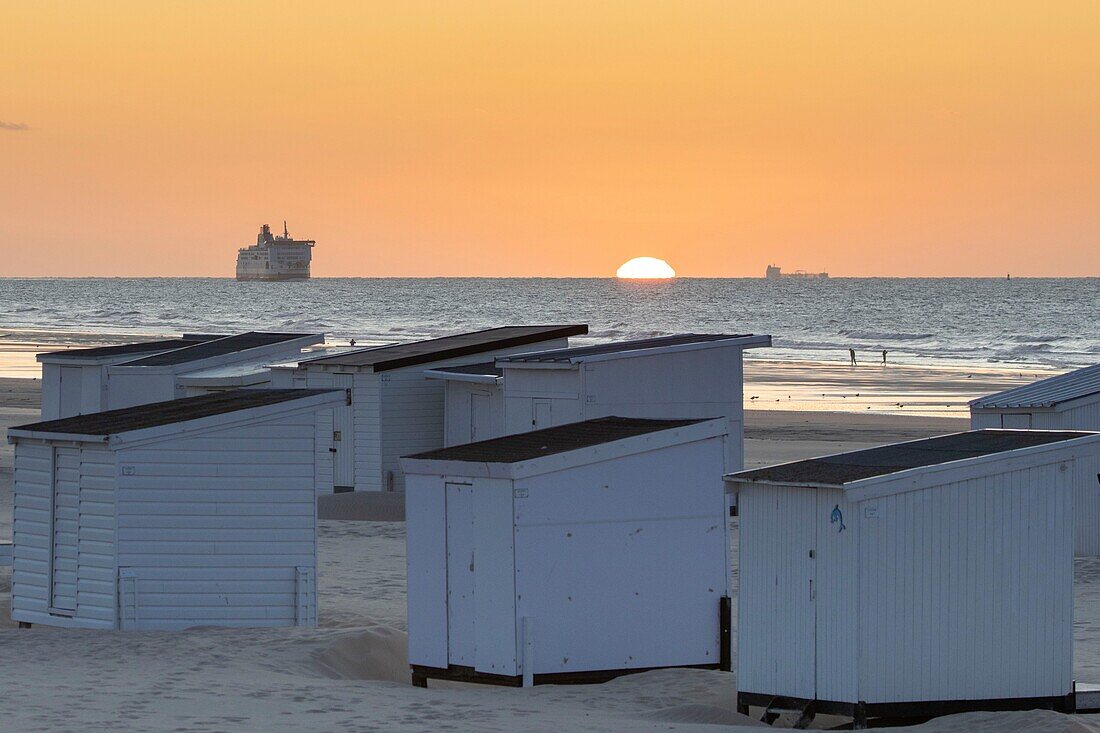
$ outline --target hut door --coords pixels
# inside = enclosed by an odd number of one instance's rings
[[[532,423],[533,429],[537,430],[551,427],[552,401],[545,399],[533,400],[533,416]]]
[[[80,452],[79,448],[59,447],[54,449],[51,533],[52,537],[50,561],[50,612],[60,615],[72,616],[76,609],[78,547],[79,494]]]
[[[810,699],[815,698],[815,647],[816,587],[814,551],[816,537],[814,516],[816,505],[810,490],[798,488],[782,489],[778,498],[779,522],[775,525],[777,530],[782,528],[791,533],[788,537],[792,540],[785,553],[789,556],[778,561],[786,565],[791,585],[784,589],[777,588],[778,594],[776,609],[779,614],[786,615],[791,635],[781,646],[783,659],[779,667],[789,676],[783,689],[790,689],[792,696]]]
[[[446,483],[446,516],[448,640],[448,660],[450,665],[475,666],[475,628],[474,599],[475,581],[473,488],[470,484]]]
[[[354,427],[354,405],[343,404],[335,407],[333,416],[334,476],[334,487],[352,489],[355,485]],[[339,389],[352,389],[355,375],[347,374],[333,374],[333,386]]]
[[[82,377],[83,371],[81,367],[71,367],[61,366],[60,371],[60,384],[58,406],[59,410],[58,417],[64,418],[82,414]]]
[[[491,438],[490,431],[490,395],[486,393],[472,393],[470,408],[471,421],[470,432],[470,443]]]
[[[817,699],[842,700],[854,699],[858,686],[855,647],[858,634],[854,599],[858,598],[857,567],[857,514],[859,507],[847,503],[841,490],[817,489],[816,536],[814,564],[815,590],[815,686]]]

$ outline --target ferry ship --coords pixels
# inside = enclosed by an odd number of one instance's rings
[[[827,272],[814,273],[802,270],[798,270],[788,273],[783,273],[780,267],[773,265],[767,265],[765,279],[794,278],[827,279],[829,276]]]
[[[255,245],[239,249],[236,268],[236,280],[293,280],[310,278],[310,265],[312,257],[312,249],[315,245],[315,240],[296,240],[291,238],[284,220],[284,235],[273,235],[267,223],[262,226]]]

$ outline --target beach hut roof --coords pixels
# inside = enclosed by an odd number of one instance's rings
[[[505,326],[433,339],[389,346],[367,348],[351,352],[304,361],[303,365],[312,364],[366,367],[379,372],[483,353],[578,335],[586,334],[589,328],[584,324]]]
[[[728,432],[724,419],[647,419],[610,416],[420,453],[402,458],[402,466],[406,473],[446,474],[517,479],[690,442],[723,436]]]
[[[195,345],[149,356],[124,363],[126,367],[136,366],[141,367],[166,366],[185,363],[224,355],[259,347],[268,346],[303,339],[313,339],[315,343],[324,339],[324,334],[255,332],[248,332],[240,334],[204,341]]]
[[[1054,407],[1061,403],[1089,396],[1100,394],[1100,363],[1060,375],[1041,380],[1030,384],[973,400],[969,403],[972,408],[985,409],[1047,408]]]
[[[428,378],[479,383],[496,383],[503,375],[503,369],[497,366],[492,362],[482,362],[482,363],[448,366],[442,366],[431,369],[425,370],[424,375]]]
[[[867,479],[889,476],[897,473],[1029,448],[1034,448],[1084,438],[1100,438],[1100,433],[1077,431],[1049,431],[987,429],[940,436],[783,464],[731,474],[726,477],[727,481],[743,483],[763,483],[836,488]]]
[[[686,426],[707,421],[703,419],[649,419],[614,417],[606,417],[425,452],[411,456],[410,459],[459,461],[468,462],[515,463],[620,440],[644,434]]]
[[[36,356],[39,362],[49,362],[62,361],[66,362],[93,361],[104,359],[116,359],[129,356],[138,357],[142,355],[194,346],[212,340],[224,338],[224,335],[186,334],[180,338],[147,341],[100,347],[76,348],[41,353]]]
[[[655,353],[661,351],[721,346],[738,346],[745,348],[771,345],[771,337],[766,335],[742,334],[704,334],[686,333],[652,338],[612,342],[587,346],[510,355],[497,358],[497,364],[512,365],[535,364],[570,364],[601,359],[633,355],[637,352]]]
[[[217,392],[195,397],[178,399],[12,427],[8,431],[9,439],[18,437],[47,438],[54,436],[92,436],[101,438],[231,413],[239,411],[276,405],[294,400],[323,396],[333,398],[342,390],[296,389],[258,389]]]

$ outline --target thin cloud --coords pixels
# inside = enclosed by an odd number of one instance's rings
[[[0,131],[25,131],[30,129],[28,125],[24,123],[16,123],[0,120]]]

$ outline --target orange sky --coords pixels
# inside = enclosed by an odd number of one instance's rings
[[[787,268],[826,268],[834,275],[1100,275],[1100,2],[857,2],[740,1],[368,2],[59,2],[10,0],[0,10],[0,275],[232,275],[236,247],[251,244],[262,222],[317,240],[314,275],[608,275],[633,255],[662,256],[684,276],[759,276],[771,260]]]

